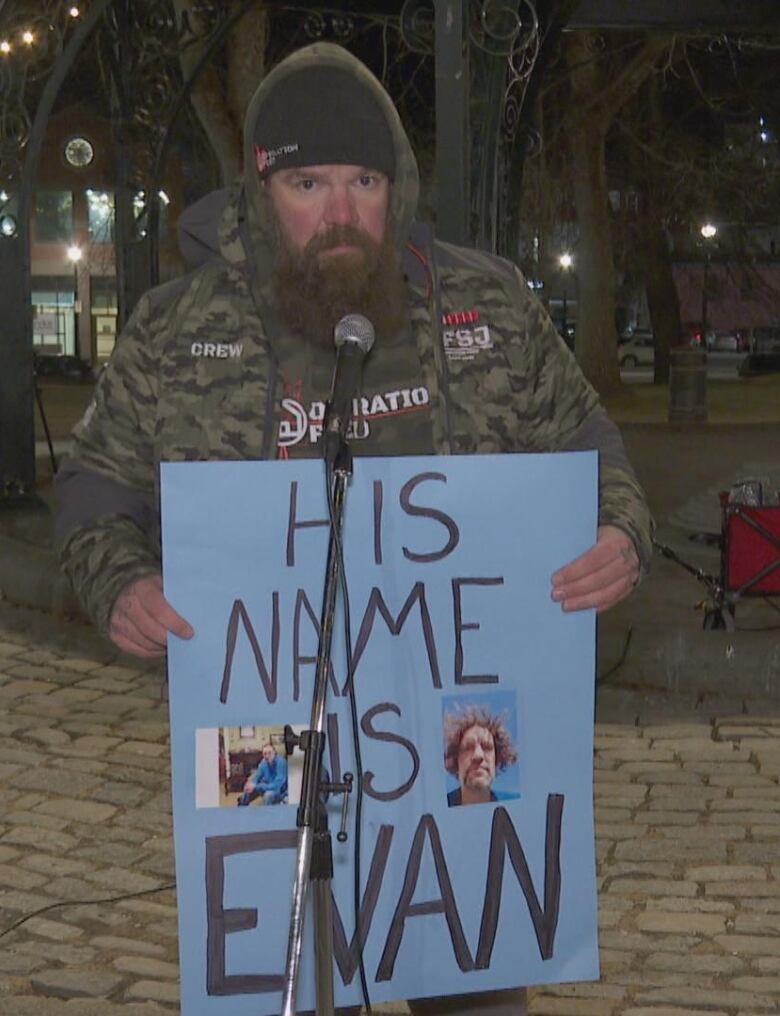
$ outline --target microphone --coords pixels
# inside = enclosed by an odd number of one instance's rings
[[[353,401],[359,388],[364,360],[374,344],[375,336],[373,325],[363,315],[351,314],[342,318],[335,327],[334,338],[336,349],[336,359],[331,392],[326,407],[323,424],[323,447],[325,460],[332,464],[341,445],[345,439],[347,430],[352,414]]]

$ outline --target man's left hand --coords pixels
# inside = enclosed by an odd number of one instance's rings
[[[599,526],[596,545],[576,559],[554,573],[552,577],[552,599],[561,603],[563,610],[568,612],[596,607],[599,613],[610,608],[629,595],[638,582],[640,570],[640,563],[633,540],[622,530],[614,526]]]

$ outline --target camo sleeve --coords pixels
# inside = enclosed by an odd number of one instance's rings
[[[522,275],[517,272],[520,321],[526,321],[525,340],[533,364],[531,376],[537,379],[527,423],[532,432],[532,443],[539,450],[573,451],[595,449],[599,452],[599,525],[613,525],[625,531],[633,540],[640,560],[642,577],[647,573],[652,555],[653,522],[645,496],[628,459],[619,430],[606,414],[593,387],[585,378],[573,355],[559,335],[546,311],[530,292]]]
[[[151,332],[149,299],[145,296],[135,310],[97,384],[93,400],[73,433],[73,451],[57,483],[57,522],[60,562],[85,608],[100,630],[106,631],[113,606],[121,590],[136,579],[161,570],[156,520],[157,481],[153,439],[156,415],[157,375]]]

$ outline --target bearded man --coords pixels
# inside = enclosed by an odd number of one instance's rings
[[[436,241],[431,228],[415,221],[419,174],[411,146],[390,97],[362,64],[338,46],[316,43],[281,62],[259,86],[246,115],[244,179],[233,190],[206,196],[178,223],[182,250],[197,267],[187,276],[149,292],[140,300],[97,386],[93,402],[74,432],[73,456],[59,475],[59,537],[63,567],[97,625],[123,650],[144,658],[163,655],[169,635],[189,639],[193,629],[162,596],[159,541],[159,462],[315,457],[334,366],[333,329],[343,314],[362,313],[374,324],[377,340],[365,364],[360,411],[351,428],[357,455],[453,454],[597,449],[600,454],[599,532],[596,546],[551,576],[551,595],[564,609],[607,608],[631,592],[651,557],[651,523],[643,494],[627,461],[620,436],[519,271],[507,261]],[[522,1012],[522,991],[416,1003],[414,1012]]]

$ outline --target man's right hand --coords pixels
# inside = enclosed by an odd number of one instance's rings
[[[194,633],[190,624],[175,611],[162,594],[162,575],[150,575],[137,580],[121,592],[115,604],[110,618],[108,634],[113,643],[124,651],[143,658],[154,658],[165,654],[167,636],[170,632],[184,639],[191,639]]]

